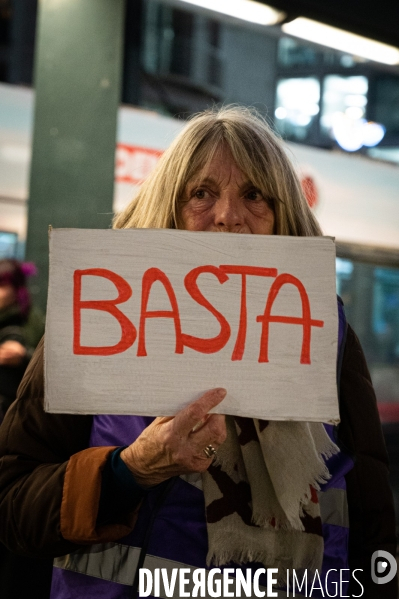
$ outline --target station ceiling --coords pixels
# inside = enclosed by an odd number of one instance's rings
[[[398,47],[399,47],[399,0],[257,0],[287,12],[289,20],[296,17],[301,16],[316,20],[345,30]]]

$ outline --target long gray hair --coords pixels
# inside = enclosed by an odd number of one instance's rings
[[[272,205],[275,213],[275,233],[279,235],[306,236],[317,236],[322,234],[320,227],[309,207],[294,168],[287,156],[281,141],[272,130],[264,118],[256,110],[238,106],[229,106],[219,109],[210,109],[193,116],[185,127],[161,157],[155,169],[144,182],[133,200],[114,220],[114,228],[180,228],[179,210],[184,191],[190,179],[209,164],[216,151],[224,145],[228,147],[236,163],[253,184]]]

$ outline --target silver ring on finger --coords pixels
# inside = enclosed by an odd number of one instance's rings
[[[209,459],[216,456],[217,454],[217,453],[216,449],[210,444],[203,449],[203,452],[206,456]]]

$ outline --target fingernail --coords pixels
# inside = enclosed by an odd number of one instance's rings
[[[216,392],[218,396],[218,397],[223,398],[227,395],[227,390],[223,388],[218,388],[217,390],[216,388]]]

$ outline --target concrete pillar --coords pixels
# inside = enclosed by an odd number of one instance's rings
[[[106,228],[110,226],[112,212],[117,111],[120,99],[124,14],[124,0],[41,0],[39,7],[35,62],[35,81],[36,95],[29,203],[26,258],[36,263],[39,269],[38,290],[35,300],[43,309],[46,303],[48,276],[48,227]]]

